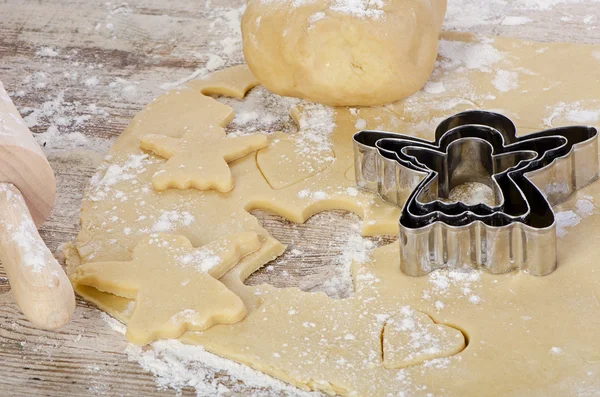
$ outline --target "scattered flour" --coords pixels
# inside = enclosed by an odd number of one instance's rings
[[[524,16],[508,16],[503,19],[502,20],[501,25],[510,26],[523,25],[529,23],[533,21],[531,18]]]
[[[329,10],[335,12],[352,16],[357,18],[366,19],[379,19],[383,17],[385,13],[384,8],[386,4],[386,0],[332,0],[329,6]],[[282,3],[288,5],[292,8],[298,8],[306,5],[315,3],[315,0],[261,0],[265,3]],[[325,15],[319,16],[316,15],[324,13],[320,12],[313,16],[311,22],[315,22],[315,20],[321,19]]]
[[[439,269],[427,275],[429,288],[423,291],[423,299],[434,302],[435,307],[439,310],[459,299],[465,299],[470,303],[476,305],[482,302],[481,298],[473,291],[482,286],[480,282],[482,270],[468,269]]]
[[[67,101],[65,98],[65,91],[60,92],[36,108],[23,108],[19,111],[25,115],[24,120],[29,128],[45,126],[46,130],[42,133],[34,134],[37,142],[47,150],[90,146],[90,141],[80,130],[93,118],[98,117],[105,120],[109,113],[93,104],[85,105],[78,101]],[[40,80],[40,75],[33,74],[33,80]],[[40,83],[33,83],[34,87]]]
[[[593,109],[585,107],[583,103],[579,101],[569,103],[565,102],[560,102],[553,106],[548,107],[549,116],[543,120],[544,124],[549,127],[553,127],[557,126],[554,120],[559,119],[563,124],[564,122],[582,124],[592,124],[600,121],[600,108],[595,108]]]
[[[454,188],[450,193],[448,199],[443,201],[452,202],[462,202],[470,205],[474,205],[479,203],[483,203],[489,206],[495,205],[494,191],[488,186],[484,184],[476,182],[466,182]]]
[[[519,77],[517,72],[499,69],[497,71],[492,83],[497,90],[501,92],[507,92],[518,88],[518,81]]]
[[[315,396],[319,394],[302,392],[275,379],[244,366],[208,353],[202,347],[185,345],[175,340],[155,342],[146,349],[130,345],[127,349],[128,356],[154,375],[157,383],[162,388],[171,388],[179,391],[186,387],[194,388],[198,396],[237,395],[248,391],[248,387],[256,390],[255,395]],[[94,105],[84,105],[66,100],[62,91],[37,109],[24,109],[30,126],[49,126],[46,131],[37,135],[41,143],[51,144],[69,139],[84,145],[86,137],[78,130],[94,117],[106,118],[106,112]],[[226,32],[224,39],[210,44],[209,52],[198,57],[206,61],[203,67],[174,83],[164,84],[161,88],[170,89],[195,78],[207,75],[210,71],[240,63],[242,59],[239,21],[244,7],[234,9],[213,7],[207,2],[207,11],[211,30],[222,30]],[[487,24],[517,25],[532,22],[527,16],[505,16],[506,0],[460,0],[449,3],[446,27],[451,29]],[[441,270],[429,275],[428,287],[424,292],[424,299],[432,301],[437,309],[441,310],[457,298],[466,299],[473,304],[480,304],[481,298],[472,291],[479,287],[479,273]],[[240,134],[254,130],[280,130],[279,125],[290,125],[289,108],[301,102],[295,99],[273,97],[272,105],[260,108],[249,102],[240,102],[236,117],[232,125]],[[348,243],[338,260],[335,272],[322,286],[330,296],[345,297],[352,291],[351,264],[367,260],[374,243],[361,237],[356,228],[352,228],[349,236],[342,236]],[[461,45],[443,40],[440,46],[443,68],[461,68],[488,71],[504,56],[488,43]],[[303,154],[312,147],[330,147],[328,136],[335,125],[331,109],[317,105],[309,105],[301,124],[300,132],[307,135],[297,149]],[[146,158],[129,158],[123,165],[107,166],[106,172],[95,176],[92,181],[92,187],[99,200],[103,194],[113,194],[116,183],[133,179],[137,173],[145,172]],[[334,11],[375,19],[382,14],[383,2],[368,0],[337,0]],[[105,3],[107,18],[96,26],[96,30],[115,37],[119,29],[119,17],[128,15],[133,11],[126,3]],[[576,211],[569,211],[564,215],[557,214],[557,230],[565,230],[593,212],[595,208],[591,200],[578,200]],[[565,109],[549,119],[562,115],[577,122],[598,122],[598,114],[588,109],[582,109],[565,104]],[[548,10],[556,5],[575,3],[579,0],[523,0],[519,6],[521,10]],[[160,215],[155,225],[159,229],[169,229],[174,223],[191,221],[184,211],[174,214]],[[33,74],[28,84],[29,88],[40,89],[46,88],[49,78],[44,72]],[[108,86],[128,95],[135,93],[135,86],[117,78]],[[493,83],[499,91],[513,89],[511,76],[496,76]],[[427,84],[425,91],[431,95],[454,89],[441,83]],[[47,58],[63,56],[62,51],[46,47],[37,50],[37,56]],[[424,368],[442,368],[449,363],[449,358],[425,362]],[[251,92],[262,105],[271,94],[258,88]],[[106,321],[122,334],[126,327],[102,312]],[[91,90],[101,83],[86,84],[93,76],[69,76],[64,78],[76,78]],[[550,354],[562,354],[562,348],[553,347]],[[302,194],[319,196],[328,192],[308,192]],[[398,377],[408,378],[407,371],[398,371]],[[456,103],[450,103],[446,107],[451,110]]]
[[[131,181],[131,183],[137,183],[136,176],[146,171],[146,166],[152,163],[152,161],[147,154],[135,155],[131,154],[123,164],[112,164],[104,163],[91,178],[90,185],[88,189],[88,196],[91,201],[99,201],[111,194],[117,194],[118,190],[114,188],[118,183]]]
[[[419,321],[415,321],[415,311],[406,305],[400,309],[399,318],[390,319],[387,324],[387,327],[391,327],[401,333],[406,333],[409,337],[408,343],[404,345],[397,345],[392,347],[395,353],[400,355],[408,360],[412,360],[416,357],[424,355],[435,355],[442,351],[443,347],[443,343],[447,340],[448,335],[446,331],[442,331],[439,335],[431,332],[429,328],[429,324],[425,324]]]
[[[568,228],[574,227],[580,223],[582,219],[587,217],[593,214],[596,209],[591,197],[585,197],[577,201],[574,211],[570,210],[558,212],[555,215],[556,229],[557,237],[562,238],[568,233]]]
[[[594,4],[595,3],[600,3],[600,0],[521,0],[518,5],[523,9],[538,10],[545,11],[550,10],[556,6],[561,5],[584,3]]]
[[[534,16],[552,9],[557,6],[582,3],[591,5],[589,7],[597,7],[593,4],[599,4],[600,0],[523,0],[517,1],[495,0],[457,0],[455,1],[449,1],[444,27],[450,30],[465,30],[476,27],[500,25],[509,26],[520,25],[532,22]],[[564,15],[564,22],[568,22],[574,18]],[[521,15],[524,13],[528,15]]]
[[[205,248],[201,248],[192,252],[192,253],[181,256],[178,259],[182,266],[191,266],[195,267],[198,271],[203,273],[207,273],[221,262],[220,256],[215,255],[215,253]]]
[[[160,215],[156,221],[153,225],[151,231],[158,233],[163,233],[171,231],[177,227],[185,226],[189,226],[195,221],[195,217],[190,213],[186,211],[180,212],[173,210],[168,211],[162,210]]]
[[[491,44],[486,42],[476,43],[470,43],[459,41],[440,40],[439,47],[439,54],[443,59],[441,65],[444,69],[448,70],[465,68],[471,70],[478,70],[486,72],[490,71],[491,66],[503,59],[504,55]]]
[[[98,85],[99,84],[99,80],[97,76],[91,76],[93,77],[86,78],[83,82],[83,84],[87,87],[94,87]]]
[[[191,54],[205,61],[204,66],[198,68],[190,74],[176,81],[159,85],[162,90],[170,90],[194,79],[207,76],[211,72],[229,66],[233,66],[243,62],[243,57],[241,53],[242,44],[240,23],[241,25],[241,17],[245,9],[245,4],[237,8],[224,8],[212,6],[207,2],[206,13],[206,18],[210,21],[209,28],[211,32],[216,32],[221,31],[224,38],[219,41],[210,42],[208,48],[201,54]]]
[[[355,128],[358,130],[363,130],[366,128],[367,124],[366,120],[364,119],[357,119],[356,123],[355,124]]]
[[[43,47],[36,51],[36,56],[43,57],[55,57],[59,55],[59,52],[54,49],[55,48],[47,47]]]
[[[550,352],[550,354],[555,356],[563,354],[563,349],[559,347],[551,347]]]
[[[337,12],[350,15],[358,18],[373,19],[378,19],[385,15],[383,9],[386,5],[384,0],[334,0],[332,5],[330,7],[331,10]]]
[[[261,86],[252,89],[243,100],[223,97],[219,100],[235,110],[235,116],[231,123],[227,126],[227,131],[229,135],[236,136],[258,132],[272,132],[276,131],[289,132],[296,132],[297,129],[290,115],[290,111],[293,106],[299,104],[302,100],[295,98],[287,97],[283,97],[273,94]]]
[[[34,237],[38,234],[36,226],[30,218],[26,217],[19,220],[3,221],[3,228],[11,235],[10,239],[18,248],[22,254],[21,262],[22,266],[29,267],[35,273],[39,273],[46,267],[47,259],[45,256],[47,249],[42,240]],[[6,184],[0,184],[0,195],[4,196],[8,204],[17,207],[25,207],[26,205],[22,196],[13,194],[13,189]]]
[[[427,82],[424,88],[424,92],[431,94],[440,94],[446,92],[446,90],[443,81],[434,82],[430,81],[428,82]]]
[[[302,159],[302,163],[298,166],[308,172],[312,172],[316,171],[314,168],[315,164],[329,164],[336,159],[331,156],[332,144],[330,136],[336,126],[335,121],[335,113],[333,109],[324,105],[312,103],[304,102],[301,105],[302,110],[298,119],[299,130],[294,141],[296,151]]]
[[[183,344],[177,340],[161,340],[153,343],[143,348],[129,343],[125,350],[129,360],[137,362],[147,371],[151,372],[154,376],[157,386],[162,389],[173,389],[180,394],[184,388],[194,389],[198,397],[213,397],[239,395],[243,393],[247,393],[249,388],[255,391],[253,395],[265,397],[285,395],[291,397],[315,397],[323,396],[319,393],[305,392],[244,365],[236,363],[205,351],[203,347]],[[125,334],[125,326],[105,313],[101,313],[102,318],[117,332]]]
[[[342,249],[342,253],[335,261],[336,266],[333,272],[319,288],[332,298],[345,298],[350,296],[354,290],[352,275],[352,266],[355,264],[364,263],[369,260],[371,251],[375,248],[375,242],[361,236],[360,232],[360,228],[358,224],[353,224],[350,228],[350,233],[345,238],[347,242]]]

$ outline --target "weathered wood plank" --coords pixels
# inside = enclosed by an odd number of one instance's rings
[[[220,51],[220,42],[229,32],[224,11],[243,4],[244,0],[213,0],[206,3],[186,0],[137,0],[109,3],[84,0],[0,0],[0,78],[9,90],[14,92],[16,105],[27,115],[63,93],[66,105],[78,103],[81,109],[66,115],[56,114],[39,118],[39,124],[31,129],[36,134],[43,134],[61,118],[84,114],[90,116],[88,121],[64,129],[81,133],[86,139],[77,144],[70,135],[48,141],[46,151],[57,178],[59,196],[53,213],[40,232],[52,250],[75,237],[78,227],[78,213],[84,189],[104,153],[138,110],[162,91],[159,85],[184,78],[206,63],[206,54]],[[22,317],[13,301],[4,273],[0,269],[0,358],[3,370],[0,376],[0,395],[23,396],[139,395],[152,396],[173,395],[172,391],[158,391],[151,375],[143,371],[137,363],[127,361],[123,337],[111,329],[93,306],[79,300],[73,321],[57,334],[32,328]],[[306,290],[315,288],[333,273],[336,259],[345,247],[338,231],[356,224],[357,219],[340,212],[319,216],[303,225],[293,225],[276,216],[258,211],[254,213],[274,236],[303,254],[293,254],[291,248],[280,260],[275,270],[263,269],[249,279],[249,284],[268,282],[276,286],[296,286]],[[583,22],[588,15],[596,13],[597,4],[561,4],[549,10],[521,11],[517,1],[509,1],[504,8],[486,10],[481,17],[492,22],[468,29],[485,34],[512,36],[543,41],[564,41],[600,44],[599,20],[589,25]],[[526,16],[533,20],[525,25],[502,25],[503,16]],[[57,50],[58,56],[46,57],[36,55],[44,46]],[[238,53],[226,59],[226,65],[243,62]],[[98,78],[98,85],[87,86],[85,80],[92,77]],[[103,111],[97,114],[83,108],[91,104]]]

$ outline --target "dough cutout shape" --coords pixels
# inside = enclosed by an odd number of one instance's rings
[[[335,160],[335,154],[331,149],[314,148],[313,153],[318,153],[318,156],[308,155],[302,150],[298,150],[296,142],[298,140],[291,134],[277,132],[273,134],[268,147],[258,151],[256,159],[258,167],[270,186],[275,190],[279,190],[290,186],[305,180],[321,172],[330,166]],[[297,134],[303,134],[302,129]]]
[[[383,332],[382,340],[383,362],[384,366],[389,369],[401,369],[427,361],[452,356],[461,352],[466,346],[465,338],[460,330],[441,324],[436,324],[427,314],[413,310],[409,307],[403,307],[399,314],[387,320]]]
[[[143,136],[140,141],[140,148],[151,151],[167,160],[160,170],[155,173],[152,180],[152,185],[155,190],[162,191],[172,188],[183,190],[193,188],[200,190],[214,189],[220,192],[230,192],[234,185],[228,163],[238,159],[267,146],[267,137],[261,134],[256,134],[231,138],[227,138],[224,129],[217,125],[209,125],[202,128],[193,127],[186,130],[181,138],[175,138],[170,136],[151,134]]]
[[[482,390],[493,390],[496,395],[560,397],[579,393],[593,395],[600,389],[600,325],[597,321],[600,274],[597,270],[600,182],[590,185],[555,210],[580,222],[566,227],[559,241],[559,269],[548,277],[535,278],[519,273],[496,276],[474,272],[437,271],[423,278],[411,278],[400,273],[397,243],[374,250],[367,261],[353,265],[354,296],[336,301],[321,293],[308,293],[296,289],[244,285],[244,279],[282,253],[285,248],[248,211],[265,208],[299,224],[318,211],[345,209],[362,217],[362,235],[397,234],[398,210],[356,189],[355,182],[347,177],[353,163],[351,136],[360,127],[407,132],[429,140],[440,120],[459,111],[478,108],[495,109],[513,118],[521,131],[539,130],[597,110],[595,94],[600,88],[598,46],[525,42],[513,39],[443,34],[437,66],[426,89],[401,102],[379,108],[335,109],[335,128],[323,137],[335,154],[335,162],[316,174],[279,190],[272,189],[259,169],[255,153],[229,163],[236,187],[228,194],[193,189],[153,192],[152,176],[165,163],[161,157],[140,151],[139,138],[150,133],[179,137],[186,126],[226,125],[233,117],[231,108],[206,94],[241,96],[258,82],[243,66],[224,70],[163,95],[143,109],[116,141],[82,202],[82,226],[69,262],[71,268],[99,261],[129,261],[133,247],[146,237],[160,211],[187,211],[195,219],[190,224],[174,221],[167,232],[187,236],[196,248],[239,231],[259,234],[262,247],[243,258],[219,280],[243,300],[248,312],[244,320],[232,325],[216,325],[201,332],[186,332],[180,339],[186,343],[202,345],[207,351],[242,363],[302,388],[359,397],[385,395],[479,397]],[[456,326],[469,336],[469,347],[452,356],[425,361],[400,369],[385,368],[382,358],[381,333],[386,319],[395,316],[403,305],[428,315],[440,324]],[[77,283],[78,293],[121,321],[130,323],[132,300]],[[516,74],[514,84],[505,84],[503,70]],[[124,174],[105,176],[111,168],[125,170]],[[583,73],[565,73],[575,63]],[[142,155],[147,156],[131,169],[127,166]]]
[[[260,248],[260,241],[255,233],[245,233],[230,236],[197,249],[193,248],[189,240],[182,236],[159,234],[139,242],[134,248],[131,261],[98,262],[81,265],[71,279],[78,285],[90,287],[122,297],[136,300],[127,327],[126,337],[131,342],[142,345],[157,339],[177,338],[187,331],[200,331],[208,328],[215,324],[233,324],[243,319],[246,314],[246,309],[241,299],[218,280],[244,256]]]
[[[270,187],[276,190],[280,190],[302,182],[318,174],[327,169],[335,162],[336,158],[329,136],[334,128],[335,114],[333,110],[322,105],[306,103],[300,103],[291,108],[290,115],[298,128],[297,132],[293,134],[277,132],[270,136],[270,143],[268,147],[259,151],[256,157],[257,165]],[[324,122],[308,123],[307,119],[328,120]]]

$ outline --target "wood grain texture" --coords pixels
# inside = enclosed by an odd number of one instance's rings
[[[30,213],[36,225],[40,226],[49,216],[55,201],[56,191],[55,177],[51,168],[41,149],[24,122],[0,81],[0,132],[0,181],[16,185],[27,201]]]
[[[78,227],[78,216],[83,190],[112,141],[120,134],[132,116],[161,91],[160,85],[186,77],[207,63],[206,55],[227,35],[226,24],[216,21],[219,14],[242,5],[244,0],[213,0],[206,5],[193,0],[130,0],[128,4],[83,0],[0,0],[0,77],[9,92],[17,93],[13,100],[24,116],[35,115],[39,122],[32,128],[48,157],[57,179],[58,196],[52,215],[41,228],[41,235],[52,250],[75,237]],[[174,395],[173,391],[157,390],[152,377],[124,355],[125,339],[109,327],[95,308],[80,299],[71,323],[58,333],[34,329],[23,317],[18,310],[4,274],[0,272],[0,358],[3,370],[0,376],[0,396],[71,396],[94,395],[119,396],[153,396]],[[294,225],[273,215],[255,212],[269,231],[277,238],[305,253],[292,265],[274,266],[274,270],[261,270],[251,277],[249,283],[268,282],[279,287],[294,285],[306,290],[318,289],[319,284],[331,274],[337,256],[344,247],[344,241],[334,236],[357,222],[357,218],[341,212],[331,212],[323,219],[318,216],[304,225]],[[597,12],[597,4],[561,4],[549,10],[523,12],[518,9],[518,1],[514,0],[499,10],[494,23],[470,27],[469,31],[544,41],[565,41],[583,43],[600,43],[600,27],[583,23],[586,16]],[[75,122],[62,129],[76,132],[87,138],[77,141],[71,136],[52,136],[46,131],[62,117],[71,118],[75,113],[90,116],[79,125]],[[36,116],[35,110],[56,99],[59,95],[70,110],[66,115]],[[530,16],[531,23],[517,26],[502,25],[504,16]],[[59,51],[59,56],[48,58],[36,54],[44,47],[51,47]],[[96,77],[100,83],[94,87],[84,84],[88,77]],[[227,59],[226,67],[242,61],[239,55]],[[135,88],[132,93],[118,88],[130,83]],[[195,395],[191,390],[185,390],[183,395]],[[106,88],[114,82],[117,88]]]

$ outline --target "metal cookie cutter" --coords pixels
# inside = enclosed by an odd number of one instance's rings
[[[378,194],[387,202],[403,208],[399,219],[401,270],[410,276],[421,276],[439,268],[480,267],[498,275],[518,268],[534,275],[547,275],[557,268],[556,224],[552,207],[564,201],[575,192],[598,178],[598,132],[596,128],[579,126],[556,128],[516,138],[516,128],[510,119],[500,114],[482,111],[469,111],[452,116],[441,123],[436,130],[434,142],[396,133],[373,131],[362,131],[354,134],[355,170],[358,186]],[[467,182],[478,182],[489,186],[494,192],[493,206],[482,203],[471,205],[461,202],[447,202],[452,189]]]

